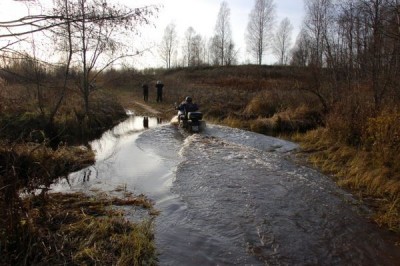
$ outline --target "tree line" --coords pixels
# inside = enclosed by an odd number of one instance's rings
[[[340,101],[345,92],[355,88],[363,88],[372,94],[370,104],[374,110],[380,110],[383,104],[397,103],[400,99],[399,81],[398,77],[400,54],[400,6],[398,0],[305,0],[306,15],[304,25],[297,39],[292,55],[291,64],[297,66],[308,67],[313,71],[314,81],[311,91],[320,97],[326,108],[336,101]],[[329,72],[330,80],[329,84],[336,90],[326,90],[322,78],[322,72]]]
[[[193,27],[188,27],[180,41],[174,22],[167,25],[159,46],[159,55],[166,68],[181,66],[189,66],[212,65],[221,66],[238,64],[238,51],[232,37],[232,31],[230,21],[230,9],[227,1],[222,1],[217,16],[214,30],[214,34],[210,38],[204,37],[197,33]],[[291,44],[291,36],[293,28],[289,18],[284,18],[275,31],[276,15],[276,6],[273,0],[255,0],[253,8],[250,13],[247,27],[246,36],[247,52],[255,62],[260,65],[265,62],[265,57],[270,48],[280,64],[284,65],[288,63]],[[178,58],[179,50],[182,55]]]

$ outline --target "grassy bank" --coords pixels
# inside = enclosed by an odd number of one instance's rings
[[[102,87],[91,93],[89,111],[85,112],[79,94],[72,89],[68,91],[56,115],[50,119],[55,99],[61,95],[55,86],[42,88],[40,102],[35,92],[35,84],[5,83],[1,84],[0,107],[0,210],[2,214],[0,218],[0,265],[36,265],[40,264],[61,265],[131,265],[156,264],[152,224],[152,218],[157,212],[153,210],[151,201],[143,197],[135,197],[131,195],[122,199],[107,199],[102,195],[90,196],[78,194],[66,195],[49,193],[49,188],[54,182],[94,163],[94,155],[87,143],[97,137],[127,117],[124,108],[109,89]],[[145,208],[149,210],[148,217],[140,221],[129,221],[117,206],[128,205],[132,208]]]
[[[351,192],[364,204],[370,207],[374,212],[372,218],[377,224],[390,230],[400,235],[400,183],[397,176],[399,174],[398,170],[394,169],[391,164],[386,164],[379,160],[376,153],[368,150],[352,147],[336,141],[330,137],[326,129],[321,128],[304,134],[300,134],[293,136],[293,140],[299,142],[305,155],[313,165],[327,174],[333,177],[339,186]]]
[[[45,199],[39,199],[35,197],[28,197],[23,200],[23,207],[27,210],[26,215],[20,221],[18,228],[19,233],[9,237],[4,236],[8,232],[0,231],[1,239],[7,238],[7,246],[2,247],[1,265],[114,265],[156,265],[155,249],[152,230],[151,215],[154,211],[151,202],[143,196],[137,197],[129,196],[121,199],[115,198],[107,198],[103,195],[90,196],[75,193],[73,194],[48,194]],[[118,210],[116,206],[132,206],[129,208],[146,208],[150,214],[147,219],[140,221],[128,221],[121,210]]]

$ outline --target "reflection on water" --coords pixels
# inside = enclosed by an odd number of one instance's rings
[[[145,128],[149,128],[149,118],[148,117],[144,117],[143,120],[143,127]]]
[[[127,187],[132,192],[138,194],[164,190],[159,185],[166,182],[165,179],[171,180],[167,178],[170,174],[170,166],[164,166],[161,159],[149,152],[145,152],[137,146],[136,141],[145,130],[155,128],[161,126],[156,118],[148,117],[131,116],[125,121],[109,131],[105,132],[101,138],[90,143],[96,155],[96,164],[80,171],[70,174],[69,180],[62,180],[51,188],[55,191],[83,191],[97,190],[108,191],[112,191],[121,186]],[[146,121],[145,126],[143,121]]]
[[[70,176],[70,186],[62,182],[53,188],[57,190],[79,190],[84,191],[99,190],[112,193],[119,187],[136,194],[145,194],[154,200],[161,213],[155,220],[156,238],[160,265],[379,265],[393,265],[400,260],[399,249],[384,240],[384,234],[366,219],[359,215],[360,209],[352,197],[341,190],[328,178],[309,168],[297,165],[286,158],[297,145],[281,140],[240,130],[210,125],[202,134],[181,134],[180,130],[157,119],[133,116],[90,144],[96,153],[96,164]]]

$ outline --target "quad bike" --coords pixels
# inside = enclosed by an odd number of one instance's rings
[[[179,112],[178,114],[178,118],[179,124],[178,122],[179,127],[183,128],[189,132],[192,133],[198,133],[202,131],[203,131],[206,126],[206,122],[202,120],[203,115],[201,112],[195,111],[197,112]]]

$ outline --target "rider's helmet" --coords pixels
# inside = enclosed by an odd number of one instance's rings
[[[191,103],[192,102],[192,98],[189,96],[188,95],[185,99],[186,102]]]
[[[161,81],[159,80],[155,83],[157,84],[161,84]]]

